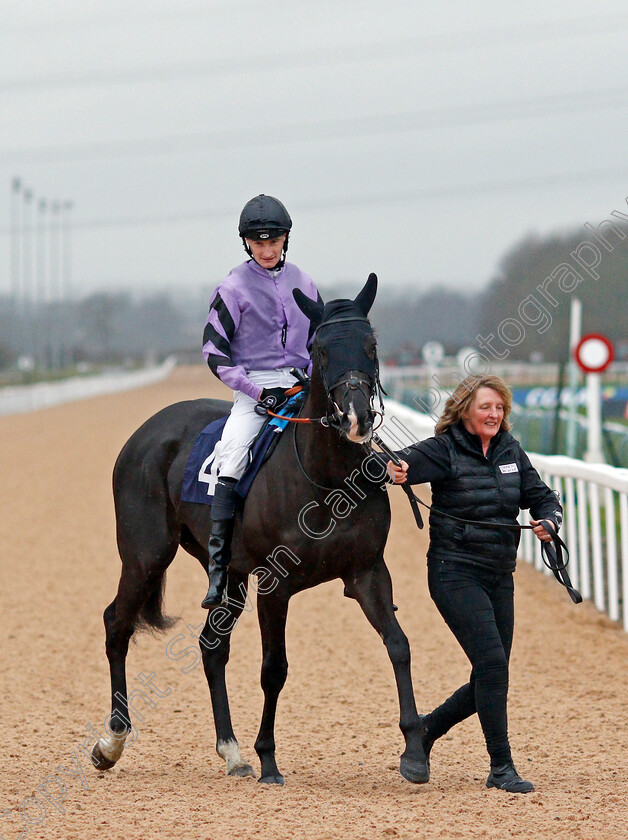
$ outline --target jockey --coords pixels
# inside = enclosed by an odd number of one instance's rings
[[[313,300],[322,300],[312,279],[295,265],[285,261],[292,221],[284,205],[272,196],[260,195],[247,202],[240,215],[239,234],[250,259],[233,269],[212,294],[203,337],[203,354],[212,372],[234,391],[234,404],[222,433],[217,482],[212,507],[208,570],[210,586],[201,606],[207,609],[222,602],[226,586],[236,504],[235,484],[247,467],[250,446],[266,419],[254,412],[258,403],[275,411],[287,402],[285,391],[297,381],[289,370],[293,368],[310,370],[309,348],[313,335],[309,320],[295,303],[292,292],[296,287]]]

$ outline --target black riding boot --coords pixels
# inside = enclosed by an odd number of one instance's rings
[[[206,609],[222,603],[228,579],[228,568],[231,558],[231,542],[234,526],[236,496],[235,491],[236,479],[226,478],[217,481],[212,508],[212,516],[208,546],[209,555],[208,572],[210,579],[210,584],[206,595],[201,604],[202,608]]]

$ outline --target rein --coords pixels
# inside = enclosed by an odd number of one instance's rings
[[[556,531],[553,523],[545,519],[539,520],[551,538],[552,546],[546,541],[540,541],[541,547],[541,555],[544,565],[551,570],[557,581],[566,588],[573,602],[577,604],[582,602],[582,595],[573,586],[567,571],[567,566],[569,562],[569,552],[566,545]],[[429,506],[421,500],[415,497],[417,501],[429,510],[433,514],[467,524],[517,531],[532,530],[537,526],[516,524],[512,525],[465,519],[444,512]]]
[[[283,420],[290,423],[301,424],[318,424],[326,428],[338,428],[338,423],[334,421],[334,416],[326,415],[318,418],[295,416],[297,417],[291,417],[276,413],[267,408],[265,413],[269,416]],[[352,378],[338,383],[334,387],[343,384],[348,384],[350,388],[355,387],[354,383],[365,384],[371,384],[364,380],[360,380]],[[303,390],[303,386],[295,386],[286,391],[290,397]],[[372,413],[380,417],[380,422],[377,427],[383,422],[383,412],[371,409]],[[341,413],[339,407],[334,404],[336,408],[336,416]]]
[[[329,491],[337,490],[342,488],[335,487],[333,488],[322,485],[314,481],[305,470],[300,457],[298,450],[296,433],[297,429],[295,425],[293,435],[293,445],[295,457],[300,470],[302,474],[310,484],[322,490]]]
[[[268,416],[292,423],[319,424],[325,427],[330,427],[331,425],[329,416],[327,415],[318,418],[306,417],[291,417],[273,412],[269,408],[264,411]],[[286,394],[290,396],[300,393],[303,389],[303,385],[298,385],[286,390]]]
[[[318,423],[324,426],[327,425],[327,417],[313,418],[303,418],[299,416],[295,417],[290,417],[280,414],[274,412],[269,409],[266,409],[265,413],[269,416],[293,423],[306,423],[313,424]],[[296,385],[285,391],[288,396],[293,396],[303,391],[303,385]]]
[[[538,520],[552,539],[552,547],[545,541],[541,541],[541,554],[544,565],[551,570],[558,582],[566,588],[573,602],[577,604],[582,602],[582,596],[573,586],[566,569],[569,561],[569,554],[566,544],[559,536],[554,527],[547,519]],[[517,531],[532,530],[537,526],[516,524],[512,525],[462,518],[437,509],[429,505],[416,496],[410,487],[405,482],[402,486],[408,496],[419,528],[424,527],[418,507],[419,503],[433,514],[462,523],[485,527]],[[395,464],[400,465],[400,460],[395,454],[382,440],[379,436],[374,435],[373,439],[382,450]],[[565,556],[563,561],[563,551]]]

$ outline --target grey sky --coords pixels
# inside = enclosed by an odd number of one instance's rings
[[[19,175],[37,198],[73,200],[72,274],[79,295],[100,288],[146,291],[174,285],[210,290],[243,256],[236,232],[238,214],[245,201],[261,191],[283,199],[294,219],[290,256],[322,286],[344,280],[360,281],[376,270],[384,287],[444,285],[467,290],[480,288],[493,276],[500,257],[520,237],[595,221],[624,206],[628,190],[626,135],[628,127],[628,11],[624,2],[575,3],[571,0],[418,2],[341,0],[195,2],[191,0],[23,0],[18,4],[3,0],[0,36],[0,184],[0,293],[9,292],[10,181]]]

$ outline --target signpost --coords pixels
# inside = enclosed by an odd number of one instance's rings
[[[576,454],[577,434],[577,412],[576,393],[578,389],[578,365],[574,356],[575,347],[579,344],[581,336],[582,304],[580,298],[572,298],[570,310],[569,354],[570,358],[568,366],[569,378],[569,399],[567,420],[566,453],[569,457],[575,458]]]
[[[471,367],[471,363],[470,360],[477,355],[477,350],[473,347],[462,347],[456,355],[456,359],[458,367],[465,377],[472,373]]]
[[[429,398],[435,400],[431,405],[431,412],[440,402],[440,381],[436,371],[438,366],[443,359],[445,355],[444,347],[439,341],[430,341],[423,345],[421,353],[427,369],[427,385],[426,400],[430,394]]]
[[[439,341],[431,341],[422,346],[422,356],[425,363],[431,367],[436,367],[441,362],[444,357],[444,347]]]
[[[608,368],[614,358],[614,351],[612,343],[603,335],[593,333],[583,336],[580,340],[574,350],[574,357],[581,370],[586,374],[587,396],[587,424],[588,430],[587,449],[583,456],[585,461],[603,463],[604,459],[601,446],[601,373]]]

